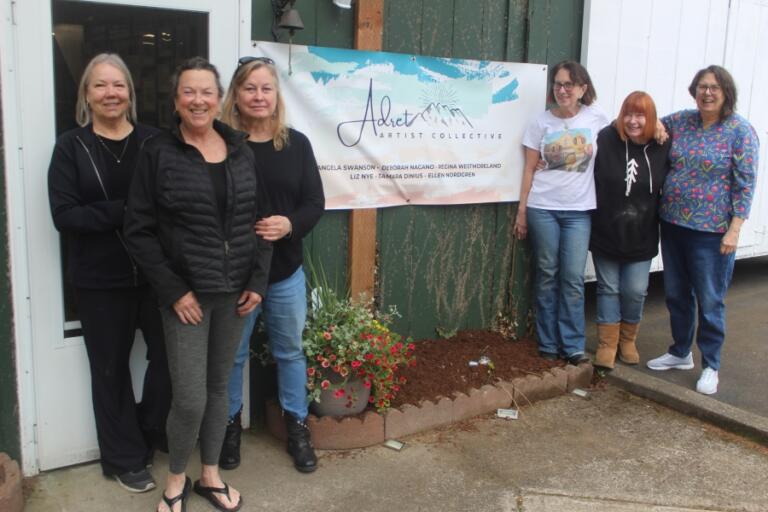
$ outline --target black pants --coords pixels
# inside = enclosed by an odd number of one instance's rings
[[[171,388],[160,313],[154,293],[147,284],[137,288],[115,289],[76,289],[75,294],[91,371],[92,398],[103,473],[108,476],[144,468],[152,451],[145,437],[150,433],[164,431],[171,398]],[[136,405],[129,367],[129,359],[137,328],[141,329],[148,348],[147,357],[149,364],[145,375],[142,404]]]

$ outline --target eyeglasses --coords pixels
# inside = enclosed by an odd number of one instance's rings
[[[238,60],[238,67],[244,65],[245,65],[256,61],[275,66],[274,60],[268,57],[248,56],[244,56]]]
[[[708,90],[711,94],[715,94],[721,91],[721,87],[720,86],[715,84],[711,85],[705,84],[699,84],[696,89],[700,93],[706,93]]]
[[[556,91],[563,89],[567,92],[569,92],[573,90],[573,89],[577,84],[573,83],[575,82],[567,81],[569,82],[554,82],[552,86],[553,90]]]

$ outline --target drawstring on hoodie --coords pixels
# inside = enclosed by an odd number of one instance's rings
[[[636,182],[637,168],[638,164],[634,158],[630,160],[628,152],[628,140],[625,140],[625,151],[626,173],[625,181],[627,185],[625,193],[626,198],[630,195],[632,184]],[[653,196],[653,181],[650,161],[647,152],[649,144],[643,145],[643,152],[647,165],[649,177],[649,193]]]

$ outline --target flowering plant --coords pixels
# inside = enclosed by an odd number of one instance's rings
[[[356,398],[345,391],[345,386],[348,380],[355,377],[362,379],[363,385],[371,390],[369,401],[379,411],[387,410],[396,394],[406,382],[405,378],[396,374],[402,366],[415,364],[414,352],[415,346],[410,338],[404,340],[400,335],[390,330],[392,319],[399,314],[393,305],[386,314],[373,312],[371,300],[361,299],[355,302],[349,298],[340,298],[328,285],[313,289],[304,335],[303,344],[307,360],[308,387],[310,399],[320,402],[321,390],[332,390],[336,398],[345,399],[347,407],[351,407]]]

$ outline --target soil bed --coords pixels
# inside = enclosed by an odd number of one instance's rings
[[[564,361],[548,361],[539,357],[536,341],[528,339],[513,341],[497,333],[484,330],[468,330],[459,332],[451,338],[434,340],[421,340],[416,343],[416,366],[403,369],[400,374],[408,379],[392,402],[392,408],[407,404],[417,404],[422,400],[435,400],[438,396],[452,397],[455,391],[466,393],[472,388],[479,388],[486,384],[493,384],[499,379],[507,381],[530,374],[538,374],[551,368],[564,366]],[[493,365],[484,365],[470,366],[470,361],[479,361],[482,355],[488,357]]]

